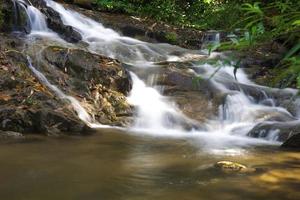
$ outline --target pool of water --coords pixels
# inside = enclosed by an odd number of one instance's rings
[[[17,141],[6,141],[0,143],[0,198],[8,200],[51,200],[56,199],[115,200],[169,200],[173,199],[196,200],[220,200],[260,200],[273,199],[271,200],[300,199],[300,153],[280,150],[275,146],[259,147],[255,146],[236,149],[218,150],[202,148],[194,139],[162,138],[146,136],[139,136],[114,130],[102,130],[92,136],[80,137],[62,137],[56,138],[34,137]],[[221,160],[229,160],[241,163],[251,167],[262,168],[262,172],[251,174],[228,174],[220,173],[212,167],[214,163]]]

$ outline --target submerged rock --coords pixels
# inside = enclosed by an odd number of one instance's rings
[[[219,161],[213,166],[217,169],[223,172],[224,173],[252,173],[256,171],[256,169],[254,168],[249,168],[244,165],[243,165],[239,163],[228,161]]]

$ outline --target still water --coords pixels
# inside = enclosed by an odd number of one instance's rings
[[[195,140],[144,136],[125,133],[117,130],[102,130],[93,135],[84,137],[62,137],[58,138],[40,137],[34,137],[16,141],[2,141],[0,147],[0,198],[7,200],[51,200],[55,199],[90,200],[150,200],[154,199],[159,200],[208,200],[241,200],[267,200],[300,199],[300,153],[278,150],[278,146],[250,147],[237,150],[219,152],[202,148]],[[261,172],[250,174],[224,174],[213,168],[213,164],[221,160],[232,160],[253,167],[262,168]]]

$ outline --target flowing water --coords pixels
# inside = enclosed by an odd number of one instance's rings
[[[146,80],[152,77],[139,77],[136,72],[150,68],[159,69],[157,62],[172,61],[183,62],[190,58],[203,58],[203,51],[191,51],[167,44],[153,44],[126,37],[76,12],[66,9],[61,5],[51,0],[45,0],[48,6],[57,11],[65,24],[71,26],[80,33],[89,51],[118,59],[122,62],[131,65],[133,85],[128,101],[138,109],[134,124],[130,127],[122,130],[115,127],[109,127],[98,123],[89,115],[75,98],[67,95],[54,85],[29,61],[29,67],[41,82],[54,92],[59,98],[68,99],[80,118],[90,126],[98,129],[98,134],[89,137],[43,138],[30,137],[19,141],[0,144],[0,159],[3,160],[0,170],[1,180],[0,189],[1,199],[131,199],[257,199],[300,199],[300,193],[297,189],[300,185],[300,157],[298,153],[279,151],[278,130],[273,131],[261,138],[251,138],[246,134],[259,123],[265,121],[264,116],[271,115],[278,116],[283,121],[299,121],[300,108],[296,110],[295,114],[280,106],[274,96],[278,95],[288,98],[294,97],[298,91],[289,89],[282,90],[263,87],[255,84],[249,80],[243,70],[238,70],[235,77],[232,66],[223,65],[218,71],[212,64],[194,62],[190,71],[209,81],[218,94],[227,96],[222,104],[218,106],[218,114],[204,123],[198,128],[187,129],[184,122],[196,123],[183,114],[173,100],[162,95],[163,90],[158,89],[155,80],[148,84]],[[39,55],[40,43],[44,46],[55,44],[80,48],[79,44],[70,44],[60,39],[58,35],[47,27],[43,14],[38,9],[21,0],[16,1],[26,10],[31,31],[27,37],[29,49],[39,49],[30,53],[30,57]],[[248,174],[226,174],[215,171],[212,164],[221,160],[231,160],[262,169],[260,173]],[[259,100],[248,94],[254,89],[261,94]],[[299,99],[294,103],[299,106]]]

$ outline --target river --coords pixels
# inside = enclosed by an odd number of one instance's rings
[[[78,136],[43,137],[31,136],[16,141],[4,140],[0,146],[0,173],[1,177],[0,192],[1,198],[14,200],[27,199],[89,199],[126,199],[130,200],[139,199],[185,199],[189,200],[200,199],[247,199],[251,200],[270,199],[300,199],[300,156],[298,152],[280,150],[279,146],[283,140],[280,128],[258,131],[248,134],[262,123],[272,125],[281,122],[294,123],[299,121],[299,101],[294,101],[298,90],[269,88],[255,84],[249,79],[243,69],[239,69],[237,73],[233,74],[234,63],[221,63],[218,69],[207,60],[213,56],[225,57],[221,52],[208,57],[203,50],[192,51],[167,44],[154,44],[123,36],[111,29],[105,28],[102,24],[71,10],[65,9],[62,5],[51,0],[45,0],[47,5],[60,14],[63,23],[74,28],[82,37],[82,43],[72,44],[61,39],[58,34],[47,27],[46,19],[40,11],[22,0],[16,1],[26,10],[31,28],[31,33],[26,36],[24,51],[28,56],[29,68],[43,85],[47,87],[59,98],[68,100],[80,119],[97,131],[94,135],[82,137]],[[40,67],[42,50],[51,45],[76,48],[117,59],[128,66],[133,83],[133,87],[127,98],[128,102],[136,108],[134,122],[129,127],[107,126],[96,121],[79,100],[72,96],[73,92],[64,91],[47,79],[46,72],[52,72],[53,66]],[[211,107],[217,110],[214,116],[200,122],[185,114],[176,103],[176,91],[167,97],[165,85],[159,85],[156,77],[171,63],[187,65],[185,73],[199,76],[210,85],[205,89],[221,99],[216,106],[211,99],[201,105],[207,109]],[[226,173],[218,171],[213,165],[220,160],[228,160],[240,163],[257,170],[252,173]],[[180,90],[188,103],[196,92]],[[296,108],[292,111],[284,106],[287,102]],[[199,110],[199,116],[208,110]],[[178,71],[183,68],[173,67]],[[200,96],[206,96],[198,91]]]

